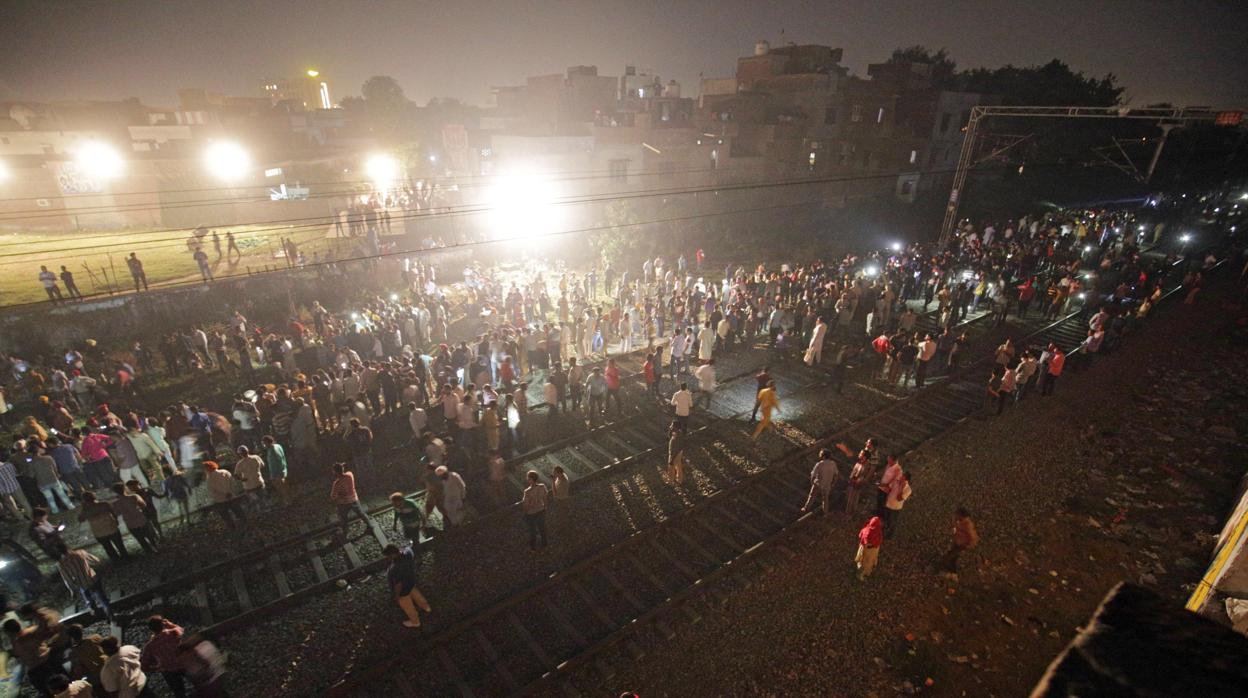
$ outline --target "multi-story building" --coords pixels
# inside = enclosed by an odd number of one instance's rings
[[[265,78],[260,81],[261,92],[274,105],[285,102],[300,106],[305,110],[320,109],[330,109],[334,106],[330,96],[328,84],[317,69],[310,69],[295,79],[279,78]]]

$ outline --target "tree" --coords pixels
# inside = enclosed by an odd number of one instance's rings
[[[600,228],[591,232],[589,238],[589,243],[596,256],[607,262],[617,266],[638,256],[643,247],[643,226],[636,225],[640,220],[633,203],[625,199],[619,199],[609,203],[603,208]]]
[[[412,126],[411,111],[413,105],[405,96],[402,89],[394,78],[389,76],[372,76],[366,80],[361,89],[364,104],[371,130],[384,142],[390,145],[397,145],[410,140]]]
[[[1066,64],[1056,58],[1041,66],[1017,67],[1010,65],[994,69],[978,68],[958,73],[955,81],[959,90],[999,96],[1004,105],[1042,106],[1097,106],[1106,107],[1118,105],[1126,88],[1117,84],[1117,78],[1112,73],[1100,78],[1090,77],[1081,72],[1074,71]]]
[[[956,70],[956,64],[949,56],[945,48],[934,51],[922,45],[913,45],[908,47],[895,49],[887,63],[901,63],[910,62],[930,65],[934,86],[944,89],[951,88]]]

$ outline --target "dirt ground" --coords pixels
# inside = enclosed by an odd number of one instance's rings
[[[1248,375],[1244,349],[1228,342],[1232,290],[1225,288],[1193,305],[1169,304],[1115,353],[1101,357],[1087,371],[1063,375],[1054,397],[1031,396],[1001,416],[972,419],[902,459],[913,472],[914,498],[901,514],[898,536],[884,544],[876,574],[864,583],[854,581],[852,563],[860,521],[835,514],[814,524],[816,534],[795,550],[799,553],[762,576],[696,625],[686,627],[613,677],[611,691],[634,690],[645,696],[763,695],[880,696],[918,693],[941,696],[1025,696],[1113,585],[1125,579],[1141,583],[1182,605],[1202,574],[1248,458],[1239,436],[1248,432]],[[979,548],[963,556],[960,581],[949,583],[930,569],[950,540],[953,509],[961,504],[969,509],[983,539]]]

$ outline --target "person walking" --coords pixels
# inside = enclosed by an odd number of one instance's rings
[[[146,625],[151,635],[140,652],[140,667],[147,675],[158,671],[162,676],[171,693],[177,698],[185,698],[188,694],[187,687],[188,679],[180,664],[179,651],[184,635],[184,629],[160,615],[152,615],[147,620]]]
[[[1052,395],[1057,381],[1064,368],[1066,357],[1065,353],[1055,344],[1050,344],[1046,353],[1049,357],[1047,362],[1042,359],[1041,363],[1045,365],[1041,382],[1041,396]]]
[[[776,385],[774,380],[769,380],[767,387],[760,391],[757,397],[759,405],[763,415],[762,419],[756,427],[752,435],[752,440],[757,440],[760,435],[767,427],[772,426],[772,417],[773,411],[779,411],[780,405],[776,392]]]
[[[159,552],[157,545],[155,532],[145,513],[145,503],[142,497],[127,491],[125,483],[115,483],[112,488],[116,496],[112,503],[113,510],[121,517],[130,533],[140,544],[143,549],[149,553],[155,553]]]
[[[819,454],[820,458],[813,467],[810,476],[811,487],[807,500],[800,510],[804,512],[810,511],[817,497],[821,503],[822,510],[825,515],[829,513],[831,496],[839,475],[836,464],[832,459],[833,454],[831,449],[823,448]]]
[[[416,585],[417,577],[416,558],[412,547],[390,544],[385,547],[383,554],[391,562],[387,574],[387,581],[397,604],[407,617],[402,623],[404,627],[416,629],[421,627],[421,619],[418,609],[431,614],[431,606]]]
[[[668,467],[666,475],[671,482],[678,484],[683,483],[684,461],[684,449],[686,437],[685,429],[677,422],[673,422],[669,429],[668,454]]]
[[[435,473],[442,482],[443,498],[444,526],[461,525],[465,519],[466,485],[460,474],[451,470],[446,466],[441,466],[436,469]]]
[[[979,536],[976,527],[967,510],[961,506],[955,510],[951,543],[949,548],[941,557],[937,565],[938,572],[945,578],[952,582],[958,582],[958,561],[960,556],[964,551],[972,549],[979,544]]]
[[[349,470],[345,462],[334,463],[333,470],[334,479],[331,486],[330,499],[335,506],[340,525],[340,539],[345,539],[348,532],[349,517],[353,512],[367,525],[369,518],[359,502],[359,498],[356,490],[354,474]]]
[[[239,446],[236,451],[239,457],[234,466],[234,478],[243,484],[243,506],[259,511],[261,505],[261,500],[264,496],[266,484],[264,477],[265,464],[260,457],[252,453],[247,446]]]
[[[94,568],[100,563],[99,559],[84,550],[71,550],[63,543],[57,542],[59,555],[57,566],[63,581],[71,593],[78,596],[94,613],[112,622],[113,616],[109,603],[109,597],[104,587],[102,577]]]
[[[713,358],[699,366],[694,372],[695,378],[697,378],[699,391],[695,403],[700,399],[704,404],[704,409],[709,412],[713,395],[717,387],[716,378],[716,372]]]
[[[547,533],[545,517],[547,505],[550,498],[549,490],[540,480],[537,470],[529,470],[526,475],[526,485],[521,502],[531,550],[544,549],[547,545]]]
[[[857,507],[857,503],[862,490],[873,474],[873,466],[870,461],[870,453],[864,448],[858,455],[849,475],[846,491],[846,498],[845,513],[852,515]]]
[[[270,435],[265,435],[261,440],[261,447],[265,464],[265,479],[267,484],[272,486],[272,490],[281,506],[289,505],[289,495],[287,489],[288,461],[284,447]]]
[[[240,524],[246,524],[246,512],[234,492],[235,482],[233,475],[228,471],[220,468],[216,461],[208,460],[202,463],[205,473],[205,478],[212,505],[228,529],[235,530]]]
[[[858,533],[859,544],[855,558],[857,570],[857,580],[864,581],[871,575],[878,562],[879,553],[884,540],[883,522],[879,516],[873,516]]]

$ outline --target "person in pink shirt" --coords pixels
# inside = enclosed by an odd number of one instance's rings
[[[622,410],[620,400],[621,378],[621,373],[613,358],[609,359],[604,372],[604,376],[606,380],[607,392],[604,408],[604,412],[609,409],[612,400],[614,400],[618,415]]]
[[[80,450],[84,464],[84,473],[88,486],[92,489],[106,488],[116,481],[116,470],[112,460],[108,453],[108,449],[114,445],[113,439],[109,436],[87,426],[88,432],[83,438],[80,446]]]

